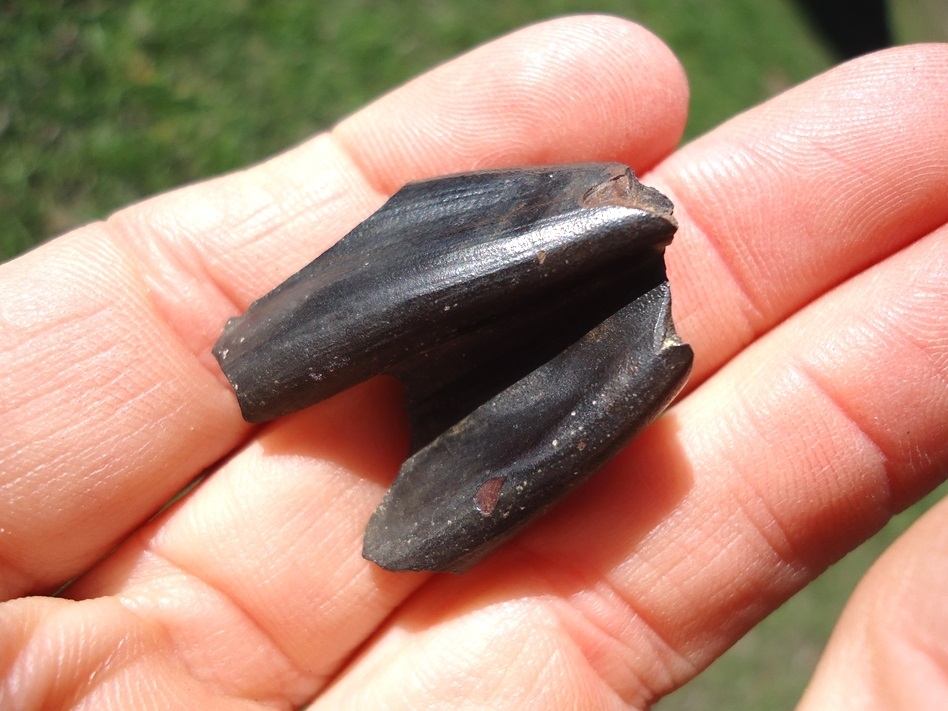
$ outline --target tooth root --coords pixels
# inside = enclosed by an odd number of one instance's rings
[[[582,164],[463,174],[409,185],[329,250],[227,324],[214,351],[248,421],[261,422],[301,409],[382,372],[403,380],[413,433],[412,454],[366,530],[364,554],[386,568],[460,570],[473,563],[586,477],[669,402],[686,378],[692,352],[678,341],[671,323],[663,253],[676,228],[668,198],[638,182],[627,167],[617,164]]]

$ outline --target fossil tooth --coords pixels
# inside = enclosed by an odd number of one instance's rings
[[[470,173],[410,184],[329,250],[228,323],[213,350],[248,421],[261,422],[301,409],[382,372],[402,380],[412,428],[412,453],[366,528],[363,555],[389,570],[465,570],[588,477],[665,408],[682,386],[691,367],[692,350],[678,339],[672,323],[663,252],[676,228],[668,198],[638,182],[626,165],[578,164]]]

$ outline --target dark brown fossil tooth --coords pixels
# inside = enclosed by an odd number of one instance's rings
[[[465,570],[588,477],[665,408],[684,383],[692,363],[692,350],[678,339],[672,323],[663,251],[676,229],[668,199],[642,184],[621,164],[578,164],[470,173],[410,184],[329,250],[228,323],[213,352],[233,386],[246,420],[259,423],[303,408],[382,372],[402,380],[412,427],[412,453],[366,528],[363,554],[388,570]]]

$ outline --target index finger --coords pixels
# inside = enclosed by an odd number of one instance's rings
[[[3,598],[54,586],[84,570],[197,474],[234,448],[247,433],[233,398],[208,352],[224,321],[331,245],[408,179],[484,166],[603,159],[622,160],[644,171],[673,149],[683,131],[687,91],[681,67],[663,44],[638,26],[608,18],[571,19],[536,26],[484,47],[409,84],[308,143],[249,170],[155,198],[81,229],[0,268],[0,417],[6,424],[0,442],[0,487],[8,504],[0,510],[0,591]]]

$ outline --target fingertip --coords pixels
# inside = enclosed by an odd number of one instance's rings
[[[597,160],[623,160],[641,173],[675,149],[683,132],[687,116],[688,88],[683,68],[668,47],[656,36],[634,23],[614,16],[592,15],[559,18],[527,27],[483,45],[393,91],[340,124],[333,134],[372,184],[382,192],[392,192],[407,181],[433,175],[487,167]]]
[[[944,603],[944,593],[948,580],[948,500],[943,500],[920,519],[887,550],[866,575],[849,601],[799,706],[801,710],[821,708],[911,708],[915,709],[942,708],[948,698],[948,686],[944,673],[948,658],[948,610]]]

